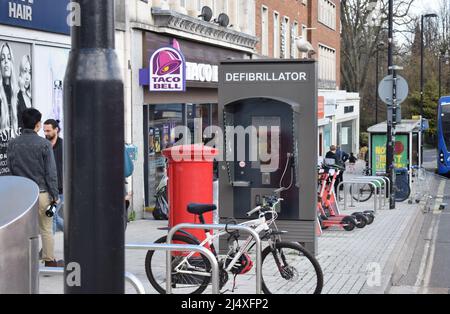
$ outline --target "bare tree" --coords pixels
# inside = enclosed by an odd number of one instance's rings
[[[374,60],[374,56],[376,52],[377,46],[381,41],[387,42],[388,0],[344,0],[341,2],[342,40],[342,49],[341,47],[342,59],[341,73],[344,88],[353,92],[360,92],[364,98],[370,65]],[[394,17],[396,25],[403,25],[411,23],[412,19],[409,16],[411,6],[415,0],[398,0],[394,2]]]

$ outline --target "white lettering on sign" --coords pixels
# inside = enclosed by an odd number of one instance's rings
[[[190,62],[186,62],[186,78],[188,81],[211,82],[218,82],[218,66],[209,64],[201,64]]]
[[[289,72],[271,73],[265,72],[267,73],[225,73],[225,81],[228,82],[269,82],[298,81],[308,81],[307,72]]]
[[[21,2],[25,2],[29,4],[21,3],[10,1],[9,4],[9,17],[26,21],[32,21],[32,6],[31,6],[34,2],[34,0],[21,0]]]

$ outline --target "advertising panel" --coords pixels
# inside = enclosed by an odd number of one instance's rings
[[[387,140],[386,135],[372,135],[372,173],[374,174],[382,172],[386,172],[386,146]],[[408,142],[408,135],[397,135],[396,140],[394,152],[394,163],[396,168],[409,168],[409,158],[408,153],[409,149]]]

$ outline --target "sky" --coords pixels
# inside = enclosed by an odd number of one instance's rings
[[[439,10],[439,5],[440,1],[438,0],[415,0],[414,5],[413,3],[412,13],[416,15],[431,13],[437,13]]]
[[[419,16],[422,14],[439,13],[441,0],[415,0],[411,8],[410,12],[410,16]],[[401,45],[407,43],[413,39],[414,34],[410,33],[404,33],[400,35],[395,35],[397,43]]]

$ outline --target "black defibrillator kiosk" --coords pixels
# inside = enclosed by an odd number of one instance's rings
[[[234,218],[239,222],[249,220],[246,213],[264,203],[265,199],[276,195],[284,200],[277,209],[278,214],[277,225],[280,230],[289,231],[283,236],[284,240],[303,243],[312,253],[318,251],[315,232],[316,223],[318,135],[316,62],[312,60],[241,60],[222,62],[219,71],[219,119],[224,136],[223,148],[219,165],[219,212],[222,223]]]

